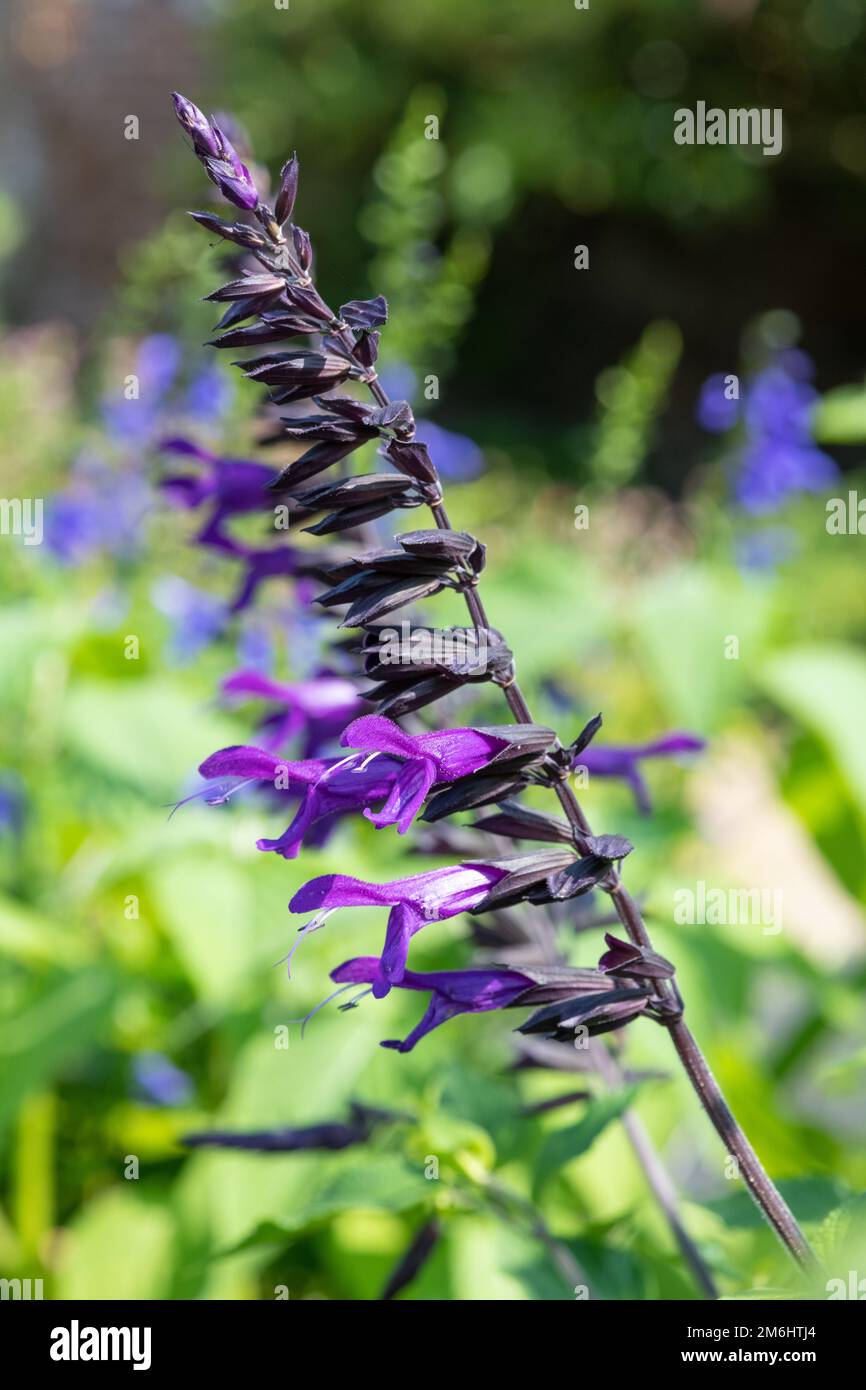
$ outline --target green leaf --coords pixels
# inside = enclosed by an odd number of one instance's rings
[[[65,1233],[56,1288],[56,1298],[74,1300],[125,1300],[166,1298],[169,1292],[174,1231],[173,1219],[163,1204],[148,1203],[130,1189],[116,1189],[98,1196],[83,1208]]]
[[[3,956],[32,966],[39,965],[64,965],[79,964],[89,953],[88,946],[81,938],[71,934],[68,928],[43,916],[10,898],[2,897],[0,901],[0,952]]]
[[[171,859],[157,867],[152,876],[153,893],[163,922],[200,998],[209,1003],[224,1003],[236,998],[249,974],[259,963],[253,932],[254,918],[252,889],[242,870],[230,861],[212,854],[199,853]]]
[[[821,1221],[838,1205],[845,1195],[841,1185],[832,1179],[824,1177],[805,1177],[779,1181],[777,1186],[799,1222]],[[727,1226],[742,1229],[757,1229],[766,1225],[765,1219],[747,1191],[741,1190],[719,1199],[705,1201],[701,1204],[722,1219]]]
[[[288,1050],[275,1047],[273,1034],[260,1034],[251,1039],[235,1059],[228,1096],[207,1127],[245,1131],[306,1124],[343,1117],[350,1098],[364,1095],[362,1076],[371,1063],[383,1065],[383,1054],[378,1045],[382,1026],[375,1010],[360,1008],[351,1015],[320,1014],[301,1040],[298,1029],[291,1030]],[[317,1189],[324,1166],[330,1161],[315,1153],[298,1153],[285,1156],[213,1149],[197,1151],[184,1167],[182,1205],[185,1216],[206,1232],[216,1248],[233,1247],[264,1222],[282,1222],[287,1212],[298,1210]],[[287,999],[284,1018],[297,1017],[298,1006]]]
[[[861,1193],[851,1197],[829,1213],[824,1220],[815,1240],[816,1251],[823,1262],[829,1264],[833,1257],[843,1252],[859,1250],[861,1257],[866,1247],[866,1194]]]
[[[816,733],[828,747],[866,816],[866,742],[862,735],[862,718],[866,703],[866,657],[854,648],[824,646],[795,647],[769,660],[764,667],[762,680],[766,689],[791,716]]]
[[[396,1214],[432,1205],[436,1185],[425,1179],[421,1169],[412,1167],[397,1155],[368,1153],[363,1155],[327,1160],[324,1165],[326,1171],[318,1184],[283,1220],[263,1222],[229,1254],[261,1245],[284,1245],[306,1230],[324,1223],[336,1215],[351,1210],[371,1210]]]
[[[13,1020],[0,1026],[0,1072],[5,1077],[0,1099],[0,1127],[14,1115],[22,1098],[29,1092],[41,1088],[66,1070],[80,1054],[92,1046],[107,1022],[114,997],[114,982],[108,972],[92,968],[48,988]]]
[[[812,429],[817,441],[824,444],[840,445],[845,444],[858,444],[866,441],[866,389],[862,386],[843,386],[827,392],[818,404],[812,417]]]
[[[535,1179],[537,1191],[554,1173],[559,1171],[576,1158],[589,1150],[595,1141],[608,1125],[619,1118],[633,1101],[639,1087],[632,1085],[605,1094],[589,1103],[580,1121],[573,1125],[555,1131],[548,1136],[541,1150],[536,1167]]]
[[[738,704],[746,663],[725,659],[725,642],[730,634],[737,634],[742,648],[754,654],[760,652],[770,612],[769,596],[749,585],[740,575],[694,564],[686,568],[667,569],[659,575],[645,579],[632,618],[632,634],[658,690],[669,720],[704,736],[728,714],[732,704]]]
[[[232,723],[209,712],[168,679],[143,676],[136,680],[81,679],[70,691],[64,711],[64,734],[73,751],[98,769],[135,786],[154,799],[169,803],[200,760],[218,747],[231,743],[235,732]]]
[[[25,699],[33,663],[47,652],[66,645],[75,637],[82,621],[81,611],[71,604],[65,604],[59,595],[52,604],[29,602],[9,607],[0,617],[0,701]]]
[[[584,1238],[577,1238],[565,1242],[577,1261],[589,1287],[591,1299],[642,1301],[656,1294],[647,1288],[648,1264],[633,1251],[619,1248]]]

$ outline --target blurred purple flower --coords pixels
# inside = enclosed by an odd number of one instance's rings
[[[160,488],[174,505],[188,509],[195,509],[212,502],[212,509],[196,539],[199,544],[215,546],[231,553],[243,554],[245,549],[223,532],[222,523],[230,516],[273,509],[273,496],[264,489],[274,476],[272,468],[252,461],[224,458],[182,436],[176,436],[162,440],[160,447],[163,452],[181,455],[204,465],[204,471],[171,476],[161,479]]]
[[[417,386],[417,374],[413,369],[404,363],[394,362],[382,368],[378,375],[386,394],[393,400],[409,400],[416,390]]]
[[[7,833],[16,838],[21,834],[24,825],[26,804],[23,787],[16,774],[3,774],[0,778],[0,837]]]
[[[434,460],[440,477],[456,482],[473,480],[484,471],[484,456],[482,450],[467,436],[451,431],[428,419],[418,419],[416,425],[416,439],[427,446]],[[384,389],[392,400],[409,400],[416,391],[418,380],[416,372],[406,364],[396,363],[384,368],[379,374]]]
[[[764,514],[777,509],[792,495],[803,492],[820,492],[833,484],[840,474],[834,460],[804,437],[779,440],[763,439],[745,450],[741,459],[741,467],[735,486],[737,498],[746,511],[753,514]]]
[[[226,605],[211,595],[194,587],[179,577],[167,575],[155,580],[151,592],[154,605],[172,621],[173,627],[169,648],[171,659],[183,665],[192,660],[221,634],[227,621],[228,611]]]
[[[295,576],[298,565],[302,560],[307,560],[298,549],[287,545],[255,549],[231,542],[224,546],[221,538],[220,548],[225,548],[243,562],[244,568],[239,588],[231,604],[231,611],[238,614],[252,605],[261,584],[267,579],[281,577],[286,578]],[[212,539],[205,544],[214,544]]]
[[[183,356],[181,346],[177,339],[168,334],[153,334],[144,338],[139,345],[136,357],[137,372],[141,386],[161,398],[165,396],[174,384],[181,366]]]
[[[444,479],[456,482],[475,480],[484,470],[484,456],[482,450],[468,437],[446,429],[430,420],[423,419],[418,421],[416,429],[416,438],[427,446],[435,462],[438,473]]]
[[[107,398],[102,402],[102,418],[108,435],[119,443],[127,445],[143,442],[152,436],[155,430],[168,393],[174,384],[182,362],[182,350],[177,340],[170,335],[156,334],[143,339],[137,350],[134,371],[137,381],[136,395],[129,398],[122,392]]]
[[[273,667],[275,659],[275,647],[273,635],[266,627],[259,623],[248,623],[239,633],[237,644],[237,657],[243,668],[262,673],[270,671]]]
[[[230,696],[246,696],[271,701],[282,708],[283,712],[267,717],[260,727],[268,732],[263,742],[268,749],[280,749],[288,739],[298,735],[302,738],[303,758],[312,758],[342,732],[348,722],[360,714],[365,706],[355,686],[345,678],[323,673],[301,682],[284,682],[276,681],[256,670],[245,669],[231,674],[223,683],[222,692]]]
[[[213,365],[204,368],[191,379],[184,396],[182,407],[183,414],[194,421],[208,423],[220,420],[226,414],[232,398],[231,382],[224,372]]]
[[[135,1055],[132,1062],[133,1076],[136,1088],[146,1101],[159,1106],[180,1106],[189,1102],[193,1093],[193,1083],[188,1074],[178,1068],[163,1054],[156,1052],[143,1052]]]
[[[698,421],[707,432],[722,433],[734,427],[740,419],[740,399],[728,399],[725,393],[727,377],[721,373],[710,376],[702,385],[696,411]]]
[[[748,384],[740,401],[729,401],[724,398],[724,376],[712,376],[703,386],[697,409],[699,422],[708,430],[722,432],[741,421],[745,437],[739,452],[734,488],[738,503],[749,513],[762,514],[778,509],[790,496],[803,492],[819,492],[833,483],[840,473],[836,462],[816,446],[811,431],[811,417],[819,395],[810,383],[814,368],[807,354],[794,349],[781,353]]]
[[[66,564],[77,564],[102,551],[127,558],[141,542],[143,522],[152,505],[152,492],[141,472],[114,468],[104,461],[89,455],[81,455],[73,465],[68,486],[49,500],[46,510],[45,529],[46,544],[57,559]]]
[[[791,554],[794,548],[795,538],[792,532],[779,528],[761,530],[753,533],[737,537],[735,543],[736,556],[738,565],[742,570],[750,572],[770,572]]]
[[[646,815],[651,809],[649,793],[639,765],[643,759],[670,756],[701,751],[705,746],[705,741],[691,734],[680,732],[673,732],[645,744],[625,746],[601,746],[594,744],[584,749],[575,757],[572,768],[585,768],[590,776],[605,778],[622,778],[631,787],[639,810]]]

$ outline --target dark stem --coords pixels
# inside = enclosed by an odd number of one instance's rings
[[[392,1271],[379,1298],[379,1301],[391,1301],[406,1287],[412,1282],[430,1258],[439,1240],[441,1232],[439,1223],[435,1217],[427,1221],[420,1229]]]
[[[759,1159],[731,1111],[699,1047],[682,1018],[682,1001],[672,981],[659,981],[659,992],[670,1007],[670,1017],[663,1020],[692,1086],[727,1150],[734,1158],[751,1195],[795,1261],[802,1267],[814,1266],[817,1262],[789,1207],[765,1171]],[[651,941],[637,904],[622,884],[618,870],[612,869],[608,882],[598,885],[609,893],[623,927],[633,943],[651,950]],[[579,852],[585,853],[585,838],[591,835],[590,825],[571,786],[563,779],[555,784],[556,793],[574,831],[574,842]],[[279,269],[309,285],[313,284],[292,255],[267,208],[260,208],[257,215],[278,249]],[[514,675],[501,686],[516,723],[533,723],[531,712]],[[489,628],[490,623],[475,585],[463,589],[467,609],[476,627]],[[374,370],[364,369],[363,380],[381,407],[391,403]],[[440,500],[429,507],[438,529],[452,530],[446,507]],[[352,335],[343,327],[336,331],[347,352],[355,356]]]

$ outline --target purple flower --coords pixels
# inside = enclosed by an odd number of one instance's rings
[[[639,766],[640,761],[646,758],[661,757],[700,751],[705,747],[705,741],[689,733],[673,732],[643,745],[619,746],[603,746],[593,745],[584,749],[573,759],[572,768],[585,768],[590,775],[605,778],[622,778],[631,786],[639,809],[646,814],[652,809],[648,791]]]
[[[724,374],[718,373],[709,377],[702,385],[696,410],[698,421],[705,430],[714,433],[723,433],[732,428],[738,423],[740,416],[740,398],[729,398],[726,393],[727,379]]]
[[[57,559],[66,564],[78,564],[101,552],[127,557],[139,544],[145,518],[152,505],[151,491],[144,477],[134,469],[116,469],[101,459],[82,454],[73,465],[68,486],[49,501],[45,525],[46,544]]]
[[[377,715],[354,720],[343,732],[340,744],[362,750],[341,758],[283,761],[271,750],[240,746],[223,749],[206,759],[198,770],[206,780],[237,776],[245,782],[271,782],[275,790],[303,796],[295,818],[278,840],[259,839],[257,848],[295,858],[308,834],[321,821],[360,810],[379,829],[396,823],[399,834],[406,833],[433,783],[453,780],[479,768],[507,746],[505,740],[468,728],[414,736],[406,735],[390,721]],[[241,686],[261,693],[272,684],[253,673],[242,673],[242,680],[235,679],[234,691]],[[345,696],[343,681],[334,693],[339,702]]]
[[[279,749],[290,738],[300,734],[303,740],[303,757],[308,759],[316,756],[320,749],[343,731],[349,721],[360,713],[364,704],[354,685],[346,678],[325,673],[305,681],[290,683],[277,681],[257,671],[247,669],[233,673],[223,682],[222,691],[229,696],[249,696],[270,701],[281,707],[282,712],[268,718],[261,727],[268,730],[264,743],[267,748]]]
[[[811,418],[819,395],[809,382],[814,370],[808,355],[792,349],[779,355],[749,383],[741,400],[725,400],[723,376],[710,377],[702,389],[697,412],[701,424],[708,430],[722,433],[742,421],[745,437],[739,456],[735,488],[736,497],[746,511],[757,515],[779,508],[790,496],[802,492],[819,492],[836,480],[839,471],[835,461],[816,446],[811,431]]]
[[[194,420],[205,422],[219,420],[226,412],[232,396],[231,384],[225,373],[215,367],[208,367],[203,369],[191,379],[184,398],[184,413]]]
[[[209,177],[218,187],[225,198],[239,208],[253,211],[259,204],[258,194],[248,169],[241,161],[231,142],[216,123],[207,119],[198,107],[178,93],[173,93],[175,111],[180,124],[191,138],[194,150]]]
[[[371,760],[359,755],[348,758],[285,760],[272,751],[248,746],[233,746],[213,754],[200,765],[199,772],[207,780],[238,778],[240,783],[207,795],[208,804],[217,804],[226,800],[243,786],[258,782],[270,785],[276,794],[302,800],[293,821],[277,839],[259,839],[256,846],[263,851],[273,851],[287,859],[295,858],[316,827],[385,800],[399,771],[399,764],[394,760],[382,758]]]
[[[383,997],[404,978],[410,939],[429,922],[444,920],[476,908],[483,902],[492,887],[507,875],[507,869],[481,863],[462,863],[377,885],[341,874],[316,877],[303,886],[292,898],[288,908],[294,913],[315,912],[315,916],[304,929],[305,934],[319,928],[331,913],[341,907],[364,906],[390,907],[384,946],[376,978],[371,983],[374,996]]]
[[[229,538],[221,537],[220,548],[227,548],[244,563],[244,570],[238,591],[230,606],[233,613],[238,613],[247,609],[253,602],[260,586],[266,579],[281,577],[286,578],[295,576],[299,563],[303,558],[300,551],[290,546],[277,546],[260,549],[254,549],[231,542],[226,546],[223,542]],[[214,544],[213,540],[206,543]]]
[[[472,773],[487,764],[508,746],[507,741],[476,729],[466,727],[417,735],[407,735],[392,721],[382,716],[368,715],[356,720],[346,728],[341,738],[341,745],[380,754],[384,754],[405,760],[382,810],[374,814],[368,808],[363,814],[379,828],[396,823],[399,834],[407,831],[432,785],[439,782],[449,782]]]
[[[196,154],[200,157],[211,157],[218,158],[220,154],[220,146],[212,126],[203,113],[195,104],[184,97],[178,92],[172,92],[172,99],[178,120],[191,139]]]
[[[209,593],[198,589],[177,576],[164,576],[153,583],[152,596],[155,606],[173,621],[173,629],[170,644],[170,650],[173,660],[182,663],[190,661],[219,636],[224,629],[228,616],[225,605]]]
[[[449,1019],[464,1013],[479,1013],[508,1007],[534,986],[534,981],[527,976],[509,969],[470,969],[464,970],[421,973],[405,970],[398,983],[399,988],[429,992],[431,997],[427,1010],[418,1024],[403,1041],[391,1040],[383,1041],[381,1045],[405,1053],[411,1051],[420,1039]],[[371,984],[376,990],[381,978],[381,962],[376,957],[359,957],[347,961],[332,971],[331,978],[338,983]]]
[[[144,1052],[136,1055],[133,1060],[133,1075],[137,1088],[149,1102],[162,1106],[179,1106],[188,1102],[192,1095],[193,1088],[190,1076],[178,1068],[163,1054],[156,1052]]]
[[[7,832],[16,837],[20,835],[24,827],[25,813],[25,797],[17,775],[5,774],[0,779],[0,836]]]
[[[243,554],[245,550],[222,531],[222,523],[233,515],[271,509],[274,500],[265,489],[273,477],[273,472],[268,466],[251,461],[221,458],[184,437],[173,437],[163,441],[160,446],[163,451],[193,458],[206,466],[203,473],[177,475],[162,479],[160,486],[171,502],[180,507],[195,509],[208,502],[213,502],[212,511],[196,540],[199,544],[212,545],[229,552]]]
[[[433,456],[438,473],[442,478],[457,482],[474,480],[484,471],[484,456],[482,450],[467,436],[448,430],[429,420],[419,420],[416,430],[416,438],[427,446]]]

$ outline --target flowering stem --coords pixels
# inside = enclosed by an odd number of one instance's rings
[[[757,1205],[792,1257],[802,1268],[815,1264],[815,1258],[793,1215],[733,1115],[697,1043],[682,1017],[682,1000],[673,981],[660,980],[657,988],[668,1008],[668,1016],[663,1019],[686,1074],[728,1152],[736,1159],[739,1171]],[[617,868],[612,868],[607,880],[599,884],[610,896],[618,916],[632,943],[651,950],[651,941],[638,906],[623,885]],[[312,279],[298,264],[268,208],[261,204],[255,214],[274,244],[281,273],[312,288]],[[555,791],[574,832],[574,843],[580,853],[588,853],[587,839],[593,832],[572,787],[562,778],[555,783]],[[364,372],[362,378],[380,407],[391,403],[374,370],[365,367],[356,359],[352,334],[343,326],[334,328],[338,339]],[[525,698],[513,674],[501,686],[515,722],[529,724],[534,722]],[[463,588],[467,609],[476,628],[491,627],[477,587],[477,576]],[[452,529],[441,495],[428,503],[437,528],[444,530]],[[338,324],[337,316],[329,311],[333,323]]]
[[[767,1174],[747,1137],[731,1111],[702,1051],[683,1018],[681,1003],[677,1015],[666,1022],[673,1044],[696,1093],[727,1150],[736,1160],[740,1172],[753,1198],[794,1259],[804,1268],[816,1264],[815,1257],[786,1202]],[[650,939],[637,904],[619,880],[609,893],[622,923],[634,943],[650,949]],[[672,986],[667,993],[679,993]],[[670,987],[672,982],[659,982]]]

